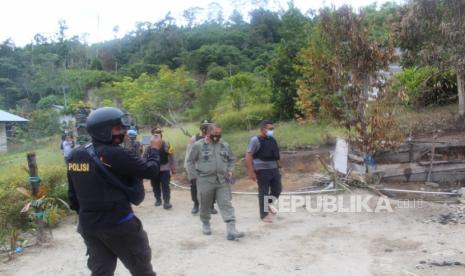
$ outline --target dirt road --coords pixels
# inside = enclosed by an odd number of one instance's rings
[[[429,221],[448,210],[447,206],[423,203],[421,208],[398,208],[398,204],[392,201],[393,213],[310,213],[300,207],[297,212],[279,214],[273,224],[265,224],[258,220],[257,201],[256,196],[234,196],[233,203],[236,209],[238,227],[248,235],[237,243],[225,240],[225,226],[218,214],[212,220],[213,236],[202,236],[198,216],[191,216],[189,192],[175,189],[172,194],[174,208],[168,211],[153,206],[153,198],[149,193],[145,202],[135,209],[148,233],[153,253],[153,263],[158,275],[359,275],[465,275],[465,224],[450,224],[444,225]],[[81,237],[76,233],[75,218],[71,217],[53,232],[54,240],[50,246],[30,248],[10,262],[0,264],[0,275],[89,275],[86,265],[85,249]],[[116,275],[128,275],[127,269],[119,262]]]

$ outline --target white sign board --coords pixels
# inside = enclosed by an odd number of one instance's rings
[[[348,164],[348,152],[349,148],[348,144],[345,140],[341,138],[337,138],[336,145],[334,153],[333,160],[334,169],[338,172],[345,174],[347,174]]]

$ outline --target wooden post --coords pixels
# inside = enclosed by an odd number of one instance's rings
[[[27,158],[29,173],[31,179],[36,179],[38,176],[38,170],[37,166],[35,153],[32,152],[27,154]],[[30,180],[31,190],[32,188],[32,193],[35,199],[37,198],[37,195],[39,190],[39,186],[37,182],[31,182]]]
[[[438,136],[436,130],[433,136],[433,139],[431,153],[430,164],[426,182],[431,182],[431,176],[433,169],[433,163],[435,154],[435,150],[436,146],[435,143],[437,139]]]
[[[36,218],[37,224],[37,242],[40,243],[45,242],[46,240],[44,228],[45,224],[43,219],[44,211],[39,201],[40,179],[38,175],[38,170],[35,153],[32,152],[27,154],[27,159],[30,177],[29,180],[31,187],[33,198],[34,201],[32,205],[34,210],[34,214]]]

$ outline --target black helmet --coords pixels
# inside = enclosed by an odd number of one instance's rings
[[[92,138],[101,142],[106,143],[112,143],[112,127],[116,125],[120,125],[129,129],[130,121],[127,114],[125,114],[120,110],[116,108],[110,107],[103,107],[91,112],[87,119],[86,124],[87,131]]]

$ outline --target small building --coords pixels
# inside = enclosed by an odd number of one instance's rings
[[[3,153],[7,152],[7,137],[6,124],[10,122],[27,122],[28,120],[19,116],[0,110],[0,153]]]

